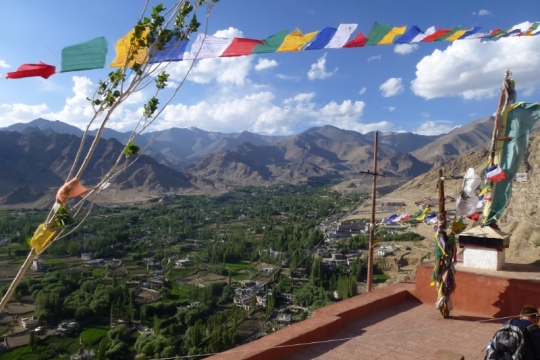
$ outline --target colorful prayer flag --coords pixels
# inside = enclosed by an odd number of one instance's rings
[[[247,55],[251,54],[255,46],[259,44],[263,44],[262,40],[251,39],[245,38],[234,38],[231,44],[225,50],[221,55],[221,57],[233,57]]]
[[[173,41],[165,45],[164,49],[156,51],[151,57],[149,63],[171,62],[178,61],[182,61],[185,53],[188,42],[187,40],[179,40],[177,41]]]
[[[540,103],[522,103],[508,104],[503,111],[501,126],[502,131],[498,134],[498,138],[512,138],[512,141],[497,140],[494,161],[501,169],[505,174],[505,178],[494,184],[492,190],[484,196],[484,200],[489,200],[487,196],[491,196],[491,203],[486,204],[484,211],[484,225],[488,225],[500,218],[512,194],[512,179],[516,174],[523,160],[528,144],[531,131],[533,126],[540,117]]]
[[[47,224],[44,223],[39,225],[30,241],[30,245],[36,252],[39,255],[43,250],[50,242],[56,234],[56,231],[50,230],[47,228]]]
[[[343,47],[345,48],[364,47],[367,41],[367,39],[362,33],[358,33],[353,40],[350,41],[346,43]]]
[[[375,22],[368,36],[368,41],[367,39],[366,45],[378,45],[381,40],[392,30],[392,25],[390,24],[382,24]]]
[[[434,40],[437,41],[445,41],[449,38],[453,36],[457,33],[464,30],[461,30],[461,26],[457,26],[459,27],[455,27],[447,33],[440,37]]]
[[[258,44],[253,48],[252,54],[269,53],[275,52],[281,45],[288,34],[290,30],[283,30],[263,40],[263,44]]]
[[[433,27],[428,28],[425,33],[421,33],[411,40],[411,44],[412,43],[422,42],[426,37],[430,36],[436,32],[435,27],[431,26]]]
[[[401,36],[394,40],[394,44],[402,44],[411,43],[418,35],[423,34],[424,34],[417,26],[413,25]]]
[[[317,35],[318,31],[309,33],[304,35],[300,30],[296,29],[290,34],[286,36],[283,42],[280,47],[275,52],[288,52],[301,51],[303,47]]]
[[[63,185],[57,192],[56,197],[56,202],[64,206],[68,199],[71,199],[87,193],[90,190],[83,186],[76,177]]]
[[[88,41],[63,48],[62,53],[61,72],[65,72],[83,70],[96,69],[105,67],[106,56],[108,51],[108,43],[105,37],[99,37]]]
[[[474,27],[473,29],[466,31],[460,38],[459,36],[459,40],[472,39],[476,39],[480,38],[484,36],[484,33],[480,33],[480,30],[483,28],[481,27]]]
[[[435,41],[439,38],[451,32],[451,30],[444,29],[440,29],[422,39],[421,42],[431,42]]]
[[[336,32],[325,48],[342,48],[347,42],[350,36],[354,31],[357,27],[357,24],[340,24]]]
[[[406,27],[406,26],[402,27],[394,27],[390,32],[386,34],[378,44],[379,45],[387,45],[392,44],[395,38],[405,33]]]
[[[333,38],[337,31],[337,29],[329,27],[325,27],[324,29],[319,32],[312,42],[307,45],[304,49],[305,50],[315,50],[322,49],[327,45],[328,45],[330,41]]]
[[[19,67],[15,72],[8,72],[6,78],[7,79],[15,79],[40,76],[40,77],[47,79],[55,73],[55,66],[49,65],[42,62],[38,64],[24,64]]]
[[[132,29],[130,32],[120,39],[117,42],[115,46],[116,52],[116,57],[110,65],[110,67],[122,67],[127,66],[132,67],[135,63],[139,64],[143,64],[147,56],[148,49],[145,47],[141,47],[136,44],[132,44],[132,39],[135,34],[135,29]],[[148,34],[148,28],[146,27],[141,36],[145,39]],[[128,55],[134,55],[134,58],[128,62]]]
[[[233,38],[223,38],[212,36],[213,35],[198,34],[197,38],[192,45],[190,52],[184,55],[184,60],[189,60],[220,57],[225,50],[230,46],[233,41]]]

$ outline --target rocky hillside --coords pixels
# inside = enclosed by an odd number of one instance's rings
[[[464,155],[469,152],[488,148],[491,140],[493,128],[494,117],[488,117],[476,120],[466,125],[455,129],[447,134],[424,146],[412,152],[412,155],[421,161],[432,164],[444,164]]]
[[[540,191],[540,133],[535,133],[531,137],[525,158],[518,172],[527,173],[528,181],[523,183],[514,181],[512,196],[505,215],[499,222],[501,229],[511,235],[510,247],[507,252],[507,263],[527,264],[538,263],[540,258],[540,215],[539,211]],[[401,199],[407,203],[407,212],[416,209],[414,201],[425,196],[436,196],[436,187],[439,166],[430,171],[406,183],[380,200],[391,199]],[[464,175],[469,167],[473,167],[481,177],[488,158],[488,151],[482,150],[461,157],[443,166],[445,175]],[[463,180],[453,180],[447,179],[445,183],[445,194],[456,196],[460,193]],[[456,204],[450,204],[451,210]]]
[[[53,133],[31,132],[24,134],[16,132],[0,132],[0,179],[0,205],[28,204],[33,203],[45,197],[52,203],[52,195],[66,179],[80,142],[78,136]],[[213,183],[184,174],[161,164],[148,156],[142,155],[136,163],[131,166],[115,180],[115,185],[112,190],[110,200],[123,201],[129,201],[133,195],[132,190],[146,198],[170,191],[199,192],[213,189]],[[82,179],[83,184],[90,186],[98,182],[102,174],[110,168],[123,148],[119,142],[113,139],[101,141]],[[124,197],[121,193],[130,191],[130,197]],[[92,138],[86,144],[86,149],[90,145]]]

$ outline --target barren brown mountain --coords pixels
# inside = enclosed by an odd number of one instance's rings
[[[488,117],[479,119],[453,130],[447,134],[428,144],[412,152],[412,155],[421,161],[432,164],[444,164],[457,158],[464,155],[469,152],[487,148],[491,140],[493,128],[494,117]]]
[[[80,141],[79,136],[59,134],[53,132],[47,133],[37,131],[24,133],[0,131],[0,178],[0,205],[26,204],[35,202],[45,195],[52,204],[53,197],[50,193],[55,191],[64,181],[74,160]],[[142,198],[147,198],[151,195],[155,196],[168,191],[179,191],[194,192],[212,189],[214,184],[179,172],[157,162],[149,156],[142,155],[136,163],[130,167],[116,179],[115,184],[107,196],[109,200],[124,201],[133,201]],[[97,183],[101,175],[110,168],[123,148],[119,142],[113,139],[101,141],[82,179],[83,183],[89,186]],[[130,192],[130,197],[123,197],[122,192]],[[86,142],[88,148],[92,139]]]

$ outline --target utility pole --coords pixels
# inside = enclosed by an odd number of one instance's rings
[[[377,171],[378,143],[378,133],[376,130],[375,134],[374,149],[374,153],[373,172],[369,171],[360,171],[360,173],[368,174],[373,176],[372,195],[371,217],[370,226],[370,234],[368,255],[367,288],[367,292],[370,292],[372,290],[373,270],[373,248],[375,232],[375,218],[376,196],[376,188],[377,176],[385,176],[384,173],[379,174]]]

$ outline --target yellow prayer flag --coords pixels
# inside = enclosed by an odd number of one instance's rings
[[[129,33],[117,41],[115,46],[116,52],[116,57],[110,65],[110,67],[123,67],[127,61],[128,53],[136,53],[134,59],[129,62],[126,66],[132,66],[136,63],[141,64],[143,63],[146,57],[148,50],[147,48],[137,47],[131,45],[131,40],[135,33],[135,29],[132,29]],[[144,37],[145,39],[148,33],[148,28],[146,27],[142,34],[143,39]]]
[[[486,187],[484,188],[483,188],[479,194],[479,196],[487,194],[491,189],[490,187]]]
[[[465,229],[467,225],[459,222],[454,221],[451,227],[451,229],[454,233],[459,232],[460,232]]]
[[[457,40],[462,36],[468,31],[471,31],[469,30],[458,30],[451,36],[444,40],[449,41],[453,41]]]
[[[34,248],[37,254],[40,254],[48,243],[50,242],[56,233],[57,232],[47,229],[47,224],[40,224],[36,230],[30,242],[31,247]]]
[[[425,209],[422,214],[418,216],[415,220],[416,220],[420,221],[425,219],[426,215],[431,212],[431,209],[429,207]]]
[[[300,30],[297,29],[290,34],[286,36],[281,46],[277,50],[276,52],[284,52],[301,51],[302,47],[314,38],[318,33],[317,31],[310,33],[304,35]]]
[[[392,44],[394,40],[394,38],[405,33],[406,29],[406,26],[402,27],[394,27],[391,31],[386,34],[378,44],[379,45],[385,45]]]

